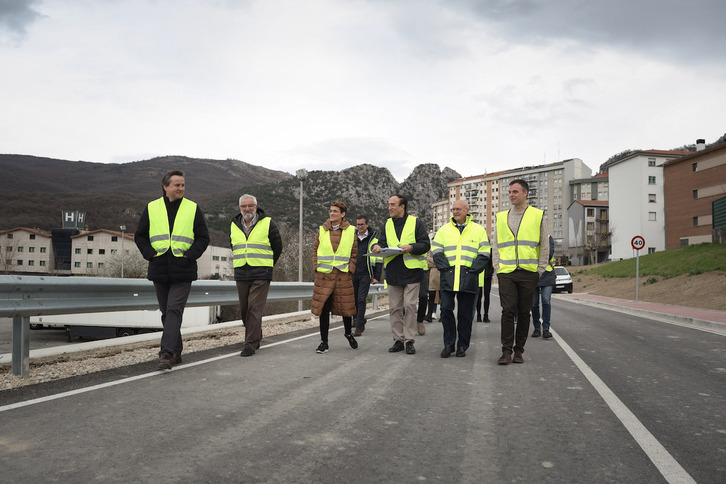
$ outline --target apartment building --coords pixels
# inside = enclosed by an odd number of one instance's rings
[[[663,164],[665,219],[665,241],[666,249],[712,241],[713,219],[712,203],[726,194],[726,143],[705,149],[705,140],[698,140],[696,153],[667,161]]]
[[[454,180],[448,184],[449,195],[448,200],[444,200],[447,206],[439,211],[447,216],[440,220],[440,224],[434,223],[434,233],[451,218],[451,207],[456,200],[463,200],[467,201],[472,220],[484,226],[488,234],[492,233],[496,213],[499,209],[500,187],[499,177],[503,172],[475,176]]]
[[[569,180],[569,199],[570,203],[575,200],[608,200],[609,194],[609,177],[607,172],[597,174],[590,178]]]
[[[574,200],[568,208],[567,218],[569,223],[569,246],[566,254],[573,265],[587,265],[606,261],[610,255],[610,235],[608,211],[609,202],[605,200]]]
[[[51,233],[34,229],[22,228],[16,228],[8,230],[0,231],[0,250],[4,256],[0,264],[0,271],[7,273],[32,274],[59,274],[81,276],[105,276],[118,277],[121,273],[120,268],[125,265],[127,270],[134,259],[139,260],[141,256],[134,242],[133,234],[103,229],[83,232],[62,230],[55,230]],[[219,278],[225,280],[233,280],[232,252],[230,248],[210,245],[198,261],[198,274],[200,278]]]
[[[51,233],[31,228],[18,227],[12,229],[0,231],[0,251],[2,255],[0,262],[0,270],[4,273],[15,273],[46,274],[54,270],[54,254]]]
[[[631,258],[635,256],[635,252],[631,245],[632,238],[637,235],[645,239],[645,247],[640,254],[652,253],[665,249],[664,171],[662,166],[668,161],[678,159],[691,153],[682,151],[645,150],[632,152],[627,156],[608,165],[609,185],[613,188],[609,194],[609,207],[612,254],[614,260]]]

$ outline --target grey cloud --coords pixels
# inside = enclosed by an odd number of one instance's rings
[[[693,60],[723,63],[723,48],[726,43],[726,31],[723,27],[723,20],[726,16],[726,2],[719,0],[616,0],[607,1],[587,0],[439,0],[442,8],[470,13],[510,41],[526,43],[537,43],[558,39],[564,39],[596,45],[608,45],[640,52],[644,54],[679,61]]]
[[[18,40],[26,35],[26,27],[37,19],[42,16],[33,6],[41,2],[37,0],[0,0],[0,36],[7,36]]]

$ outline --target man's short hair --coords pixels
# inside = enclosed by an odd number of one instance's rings
[[[336,207],[340,209],[341,213],[345,214],[346,212],[347,214],[347,206],[344,201],[336,200],[330,205]]]
[[[257,205],[257,200],[255,196],[248,194],[244,194],[239,198],[238,205],[241,205],[242,200],[247,199],[249,198],[253,200],[254,204]]]
[[[520,185],[526,193],[527,192],[529,191],[529,187],[527,182],[525,180],[521,179],[513,179],[509,184],[510,188],[514,183],[520,184]]]
[[[392,195],[395,196],[399,198],[399,206],[402,205],[404,206],[404,212],[407,213],[407,206],[408,202],[406,198],[403,195],[397,194]]]
[[[185,176],[183,171],[179,170],[171,170],[167,172],[166,172],[162,179],[162,185],[167,187],[169,186],[171,182],[171,178],[174,176],[179,176],[183,177]]]
[[[369,220],[367,215],[360,215],[356,217],[356,221],[357,220],[363,219],[366,225],[370,224],[369,223]]]

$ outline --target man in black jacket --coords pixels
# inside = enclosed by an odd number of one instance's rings
[[[424,222],[408,214],[407,209],[407,199],[400,195],[393,195],[388,202],[389,217],[379,237],[379,243],[374,245],[372,253],[380,253],[382,248],[389,248],[395,251],[385,255],[384,263],[389,295],[389,313],[394,342],[393,346],[389,347],[389,352],[398,352],[405,349],[406,354],[415,354],[414,337],[417,331],[416,314],[420,283],[427,268],[426,255],[430,248],[430,241]]]
[[[178,170],[173,170],[166,173],[162,179],[163,196],[149,203],[142,213],[135,235],[135,242],[143,257],[149,262],[148,271],[148,279],[153,281],[161,314],[163,329],[157,370],[167,370],[181,362],[181,355],[183,347],[181,335],[182,316],[190,291],[192,281],[197,280],[197,261],[205,251],[209,243],[209,235],[204,215],[196,203],[184,198],[185,188],[184,172]]]
[[[262,337],[262,318],[272,277],[273,269],[282,252],[282,242],[278,227],[257,204],[257,199],[253,195],[245,194],[239,198],[240,213],[233,218],[230,227],[230,237],[233,254],[234,275],[238,292],[242,320],[245,326],[245,343],[240,356],[245,357],[253,356],[259,347]]]
[[[352,278],[356,303],[356,328],[354,336],[360,336],[365,329],[367,300],[370,284],[376,284],[381,280],[382,264],[381,259],[374,257],[366,257],[365,254],[370,253],[373,245],[378,242],[375,231],[369,228],[369,221],[367,215],[359,215],[356,220],[356,225],[358,245],[356,268]]]

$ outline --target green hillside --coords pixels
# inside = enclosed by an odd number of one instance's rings
[[[640,256],[639,267],[641,277],[654,276],[669,278],[684,274],[695,275],[715,271],[726,271],[726,244],[703,243],[698,245],[687,246]],[[592,268],[576,271],[577,274],[595,274],[607,277],[634,277],[636,270],[636,258],[626,260],[607,263]]]

